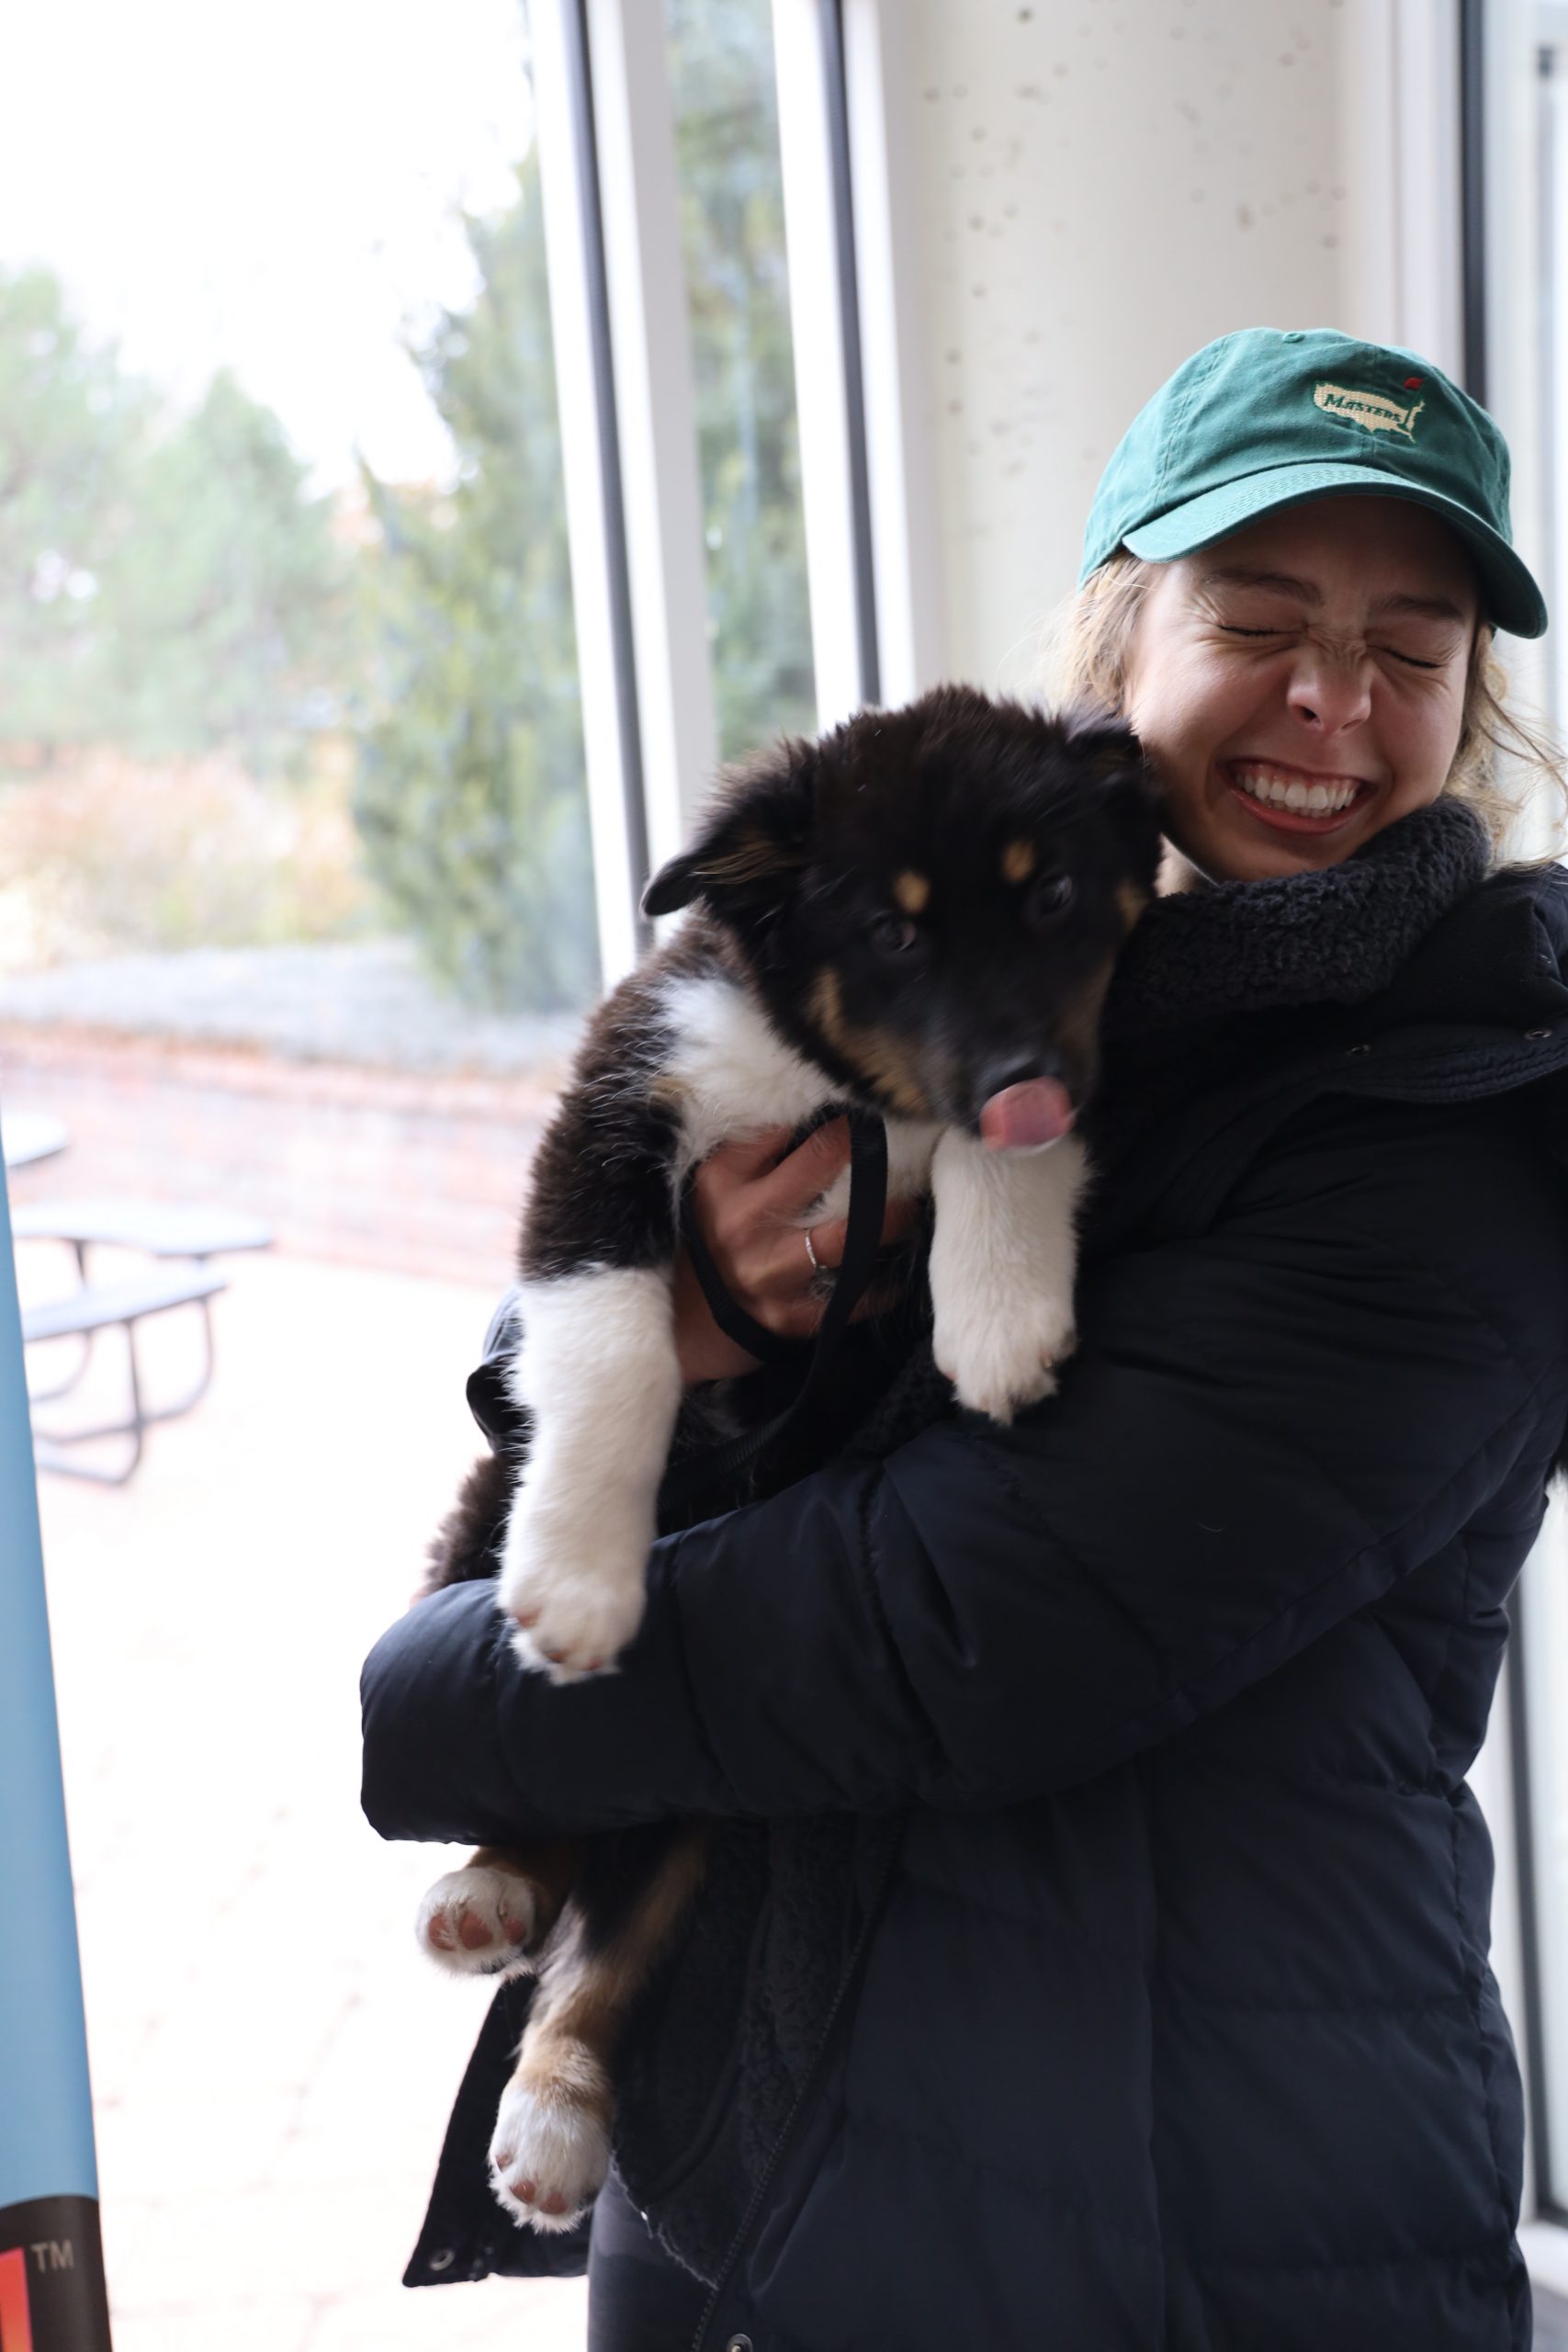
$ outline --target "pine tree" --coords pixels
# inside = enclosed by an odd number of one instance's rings
[[[457,452],[457,478],[449,492],[411,490],[364,477],[381,545],[365,567],[371,651],[371,700],[360,729],[355,810],[373,876],[438,975],[474,1002],[542,1010],[581,1003],[597,984],[597,957],[578,683],[537,164],[533,154],[518,168],[518,202],[501,216],[465,221],[479,287],[469,311],[443,312],[412,351]]]
[[[541,1007],[580,1001],[594,986],[596,961],[580,712],[537,163],[532,155],[519,167],[517,203],[498,218],[466,222],[479,286],[471,310],[443,313],[412,353],[457,452],[457,479],[449,492],[408,491],[366,477],[381,544],[367,566],[374,688],[361,730],[355,810],[373,875],[437,972],[476,1001]],[[755,0],[717,9],[698,0],[669,0],[667,19],[707,558],[708,614],[721,748],[726,756],[815,720],[769,10]]]

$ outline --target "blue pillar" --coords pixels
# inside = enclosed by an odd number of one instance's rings
[[[0,2352],[108,2352],[109,2332],[99,2232],[96,2174],[75,1917],[71,1877],[33,1464],[7,1196],[0,1178]]]

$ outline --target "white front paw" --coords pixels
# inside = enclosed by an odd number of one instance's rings
[[[494,1868],[470,1865],[445,1875],[432,1885],[422,1900],[415,1930],[423,1949],[442,1966],[463,1974],[515,1975],[530,1971],[527,1949],[536,1932],[537,1912],[533,1891],[526,1878]]]
[[[1013,1300],[988,1314],[965,1313],[937,1317],[932,1347],[938,1366],[953,1383],[960,1404],[1006,1425],[1017,1412],[1055,1393],[1055,1369],[1071,1355],[1077,1340],[1070,1303],[1043,1298]]]
[[[499,1587],[500,1608],[517,1623],[513,1645],[521,1661],[561,1684],[610,1669],[642,1622],[645,1601],[646,1539],[617,1547],[611,1538],[584,1548],[544,1542],[541,1530],[524,1525],[515,1543],[509,1542]]]
[[[611,2139],[599,2108],[531,2087],[514,2077],[503,2094],[490,2153],[491,2188],[501,2204],[519,2221],[545,2232],[566,2231],[574,2225],[603,2187],[609,2169]]]

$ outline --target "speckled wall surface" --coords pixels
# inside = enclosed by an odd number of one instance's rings
[[[949,673],[996,688],[1028,683],[1040,621],[1075,581],[1082,521],[1101,466],[1135,410],[1180,359],[1213,336],[1246,323],[1348,325],[1347,248],[1351,240],[1341,91],[1350,9],[1332,0],[906,0],[914,40],[931,445],[935,454]]]

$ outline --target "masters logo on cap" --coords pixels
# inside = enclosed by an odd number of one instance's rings
[[[1403,406],[1383,394],[1354,390],[1334,384],[1319,381],[1314,391],[1314,405],[1332,415],[1350,421],[1371,432],[1386,431],[1396,432],[1413,439],[1416,420],[1425,404],[1424,401]]]

